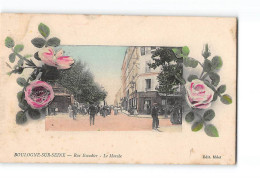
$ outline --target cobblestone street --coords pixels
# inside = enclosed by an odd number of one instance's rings
[[[153,130],[152,129],[152,118],[143,118],[133,116],[129,116],[120,112],[118,115],[113,115],[113,111],[112,114],[105,117],[98,115],[95,116],[95,125],[90,126],[89,115],[77,115],[76,120],[74,120],[67,115],[66,113],[53,116],[47,116],[46,118],[45,127],[46,131],[151,131],[158,132]],[[181,125],[172,125],[169,119],[160,119],[159,131],[163,132],[167,131],[168,132],[181,132]]]

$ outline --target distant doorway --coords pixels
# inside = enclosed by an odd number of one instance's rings
[[[144,113],[147,114],[151,114],[151,100],[150,99],[146,99],[145,101],[144,99]]]

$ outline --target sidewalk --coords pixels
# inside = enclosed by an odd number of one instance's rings
[[[131,117],[146,118],[151,118],[152,120],[152,116],[150,115],[140,114],[134,115],[130,115],[128,111],[122,110],[122,114],[123,113]],[[167,118],[164,117],[166,116],[162,115],[159,115],[158,118],[160,119],[170,119],[169,114]],[[121,112],[120,110],[119,112]]]

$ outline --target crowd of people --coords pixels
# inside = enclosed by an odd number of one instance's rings
[[[95,116],[98,115],[103,116],[104,118],[109,115],[111,115],[111,111],[113,108],[114,114],[115,115],[119,114],[118,113],[120,109],[122,113],[122,108],[109,106],[105,105],[94,105],[93,103],[88,105],[83,105],[79,106],[77,103],[73,103],[75,104],[69,105],[68,109],[69,117],[74,119],[72,120],[76,120],[77,114],[85,115],[89,115],[90,126],[95,124]],[[176,101],[169,111],[170,113],[170,120],[172,124],[181,124],[182,122],[182,107],[183,106],[179,105]],[[155,103],[152,106],[151,110],[152,124],[152,129],[154,130],[158,130],[159,126],[159,119],[160,109],[159,104]]]
[[[90,117],[90,125],[94,125],[95,121],[95,116],[99,114],[99,115],[104,117],[105,118],[106,116],[111,114],[111,106],[104,105],[104,106],[97,105],[91,104],[87,105],[83,105],[79,106],[77,103],[73,103],[75,104],[69,105],[68,109],[69,117],[72,118],[74,119],[72,120],[76,120],[77,113],[78,114],[87,115],[87,113]]]

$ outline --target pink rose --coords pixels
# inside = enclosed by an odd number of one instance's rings
[[[43,63],[48,64],[46,65],[57,67],[57,69],[66,69],[70,68],[74,61],[71,57],[67,56],[63,56],[63,50],[59,50],[55,55],[53,48],[49,47],[47,48],[45,48],[38,52],[38,55],[40,59],[41,59]]]
[[[48,83],[41,81],[35,81],[30,84],[30,85],[26,87],[25,92],[25,99],[30,106],[34,109],[40,109],[46,106],[52,101],[54,97],[54,93],[52,88]]]
[[[213,99],[214,92],[207,86],[205,85],[203,81],[196,79],[195,78],[192,82],[188,83],[185,85],[187,93],[186,96],[186,100],[189,106],[193,108],[205,109],[209,107],[210,107],[212,99]]]

